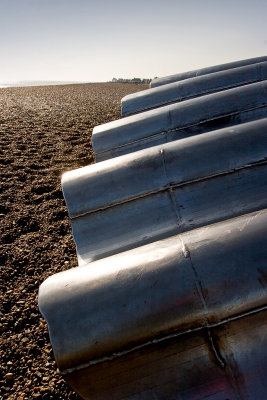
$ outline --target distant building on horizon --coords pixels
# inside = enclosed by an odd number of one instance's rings
[[[116,83],[142,83],[149,84],[151,81],[151,79],[145,78],[143,79],[139,78],[135,78],[135,77],[131,79],[119,78],[113,78],[111,82]]]

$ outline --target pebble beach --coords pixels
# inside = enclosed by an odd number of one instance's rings
[[[63,270],[77,267],[77,259],[69,219],[60,184],[61,177],[64,172],[94,163],[94,156],[91,145],[91,136],[94,126],[120,118],[120,100],[124,95],[149,88],[147,84],[117,83],[90,83],[68,85],[0,88],[0,136],[1,190],[0,194],[1,248],[0,263],[1,267],[0,286],[1,295],[0,384],[0,399],[21,400],[41,399],[72,400],[80,398],[67,385],[58,372],[49,338],[47,326],[38,309],[38,288],[47,277]]]

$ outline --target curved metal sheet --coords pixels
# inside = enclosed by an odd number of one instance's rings
[[[214,66],[204,68],[186,72],[172,75],[160,78],[153,79],[151,82],[151,87],[155,87],[163,85],[174,82],[179,81],[193,77],[209,74],[211,73],[225,70],[240,67],[246,65],[250,65],[255,63],[267,61],[267,56],[258,57],[242,60]]]
[[[171,141],[224,127],[231,126],[240,123],[267,117],[267,81],[263,81],[216,93],[158,108],[95,127],[93,131],[92,142],[97,161],[103,160]]]
[[[165,144],[105,161],[67,172],[62,177],[62,186],[69,213],[72,218],[142,195],[166,188],[170,184],[179,184],[229,171],[264,160],[267,154],[267,118],[210,132]]]
[[[127,351],[135,346],[143,345],[154,339],[211,326],[215,327],[237,316],[262,307],[266,304],[267,296],[266,287],[262,285],[261,277],[267,273],[266,257],[267,213],[264,209],[260,211],[199,229],[114,256],[97,261],[87,266],[59,273],[47,279],[40,287],[39,306],[48,323],[50,335],[57,363],[61,370],[71,371],[97,359],[123,351]]]
[[[109,160],[66,173],[62,179],[63,192],[70,214],[79,263],[82,265],[94,260],[164,238],[170,235],[267,207],[267,188],[265,159],[267,152],[267,119],[257,121],[200,135]],[[207,153],[209,158],[207,163]]]
[[[127,95],[121,101],[121,112],[123,117],[131,115],[169,104],[186,100],[190,98],[198,97],[203,95],[228,89],[267,79],[267,62],[258,63],[250,65],[200,76],[173,83],[158,87]]]
[[[267,368],[266,344],[267,314],[266,268],[267,190],[266,155],[267,111],[267,81],[226,90],[149,111],[95,128],[93,138],[98,161],[107,158],[105,162],[66,173],[62,179],[63,190],[70,214],[80,267],[52,276],[41,285],[39,295],[40,310],[48,322],[50,335],[58,366],[70,384],[84,399],[107,400],[111,398],[115,400],[168,400],[173,399],[196,400],[221,400],[230,399],[265,400],[267,391],[264,372]],[[256,58],[214,68],[218,71],[240,66],[255,63]],[[197,72],[201,75],[212,72],[213,67]]]
[[[70,384],[84,399],[105,400],[115,399],[136,400],[168,400],[172,399],[187,400],[223,400],[227,399],[266,400],[266,394],[267,340],[267,311],[263,311],[231,321],[227,321],[220,326],[171,338],[165,341],[152,343],[147,347],[99,363],[80,370],[74,371],[64,376]]]

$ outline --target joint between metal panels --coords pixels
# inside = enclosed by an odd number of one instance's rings
[[[149,346],[152,345],[167,341],[168,340],[174,339],[186,334],[194,333],[208,329],[216,328],[226,324],[257,313],[267,311],[267,306],[265,303],[263,306],[235,315],[226,318],[215,322],[207,322],[206,324],[193,328],[181,331],[177,331],[171,334],[156,338],[150,340],[146,342],[124,350],[117,352],[95,359],[89,361],[73,367],[58,371],[63,375],[66,375],[98,364],[104,362],[112,361],[120,357],[125,356],[134,352],[135,351],[140,350]]]
[[[208,306],[206,301],[205,296],[200,277],[199,276],[197,270],[194,265],[192,259],[191,255],[190,250],[186,245],[183,240],[181,235],[177,235],[180,241],[182,246],[182,250],[184,257],[189,259],[191,268],[193,272],[194,277],[197,290],[204,310],[204,313],[207,314],[208,312]],[[209,321],[207,317],[205,317],[207,327],[207,331],[208,335],[209,345],[216,359],[220,366],[220,367],[225,368],[225,362],[222,357],[220,351],[219,346],[216,344],[214,336],[211,327],[209,327]]]
[[[181,216],[174,197],[173,188],[171,184],[170,185],[170,180],[167,173],[165,156],[164,154],[164,150],[165,149],[161,148],[160,152],[163,164],[163,168],[166,181],[168,185],[166,188],[168,191],[171,201],[172,206],[174,211],[177,225],[179,226],[181,222]],[[178,232],[179,234],[179,229]]]
[[[166,171],[165,161],[163,156],[164,167],[165,171],[165,175],[168,183],[165,186],[155,190],[151,190],[144,193],[137,194],[119,201],[93,209],[89,211],[82,212],[76,215],[70,216],[71,221],[72,220],[97,212],[104,211],[107,209],[127,203],[135,200],[166,191],[169,191],[170,195],[171,195],[172,201],[175,200],[173,196],[173,190],[178,188],[193,184],[207,180],[226,175],[231,174],[250,168],[266,165],[266,159],[259,160],[253,163],[247,164],[240,167],[237,167],[227,171],[223,171],[218,173],[197,178],[186,181],[178,182],[180,183],[173,182],[169,182]],[[176,208],[179,217],[180,219],[180,211]],[[163,149],[160,150],[164,153]]]

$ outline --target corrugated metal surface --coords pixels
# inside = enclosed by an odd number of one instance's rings
[[[158,146],[66,173],[62,180],[63,190],[69,211],[80,265],[128,249],[181,232],[263,208],[267,205],[267,185],[266,166],[263,162],[267,153],[267,142],[266,138],[267,118],[261,120],[192,137]]]
[[[48,323],[51,340],[58,367],[69,383],[84,399],[144,400],[197,399],[221,400],[232,399],[265,400],[267,396],[265,373],[267,369],[266,317],[267,235],[267,186],[266,171],[267,139],[266,81],[223,91],[143,113],[96,128],[94,135],[94,144],[98,159],[108,158],[103,162],[66,173],[62,179],[64,195],[69,210],[80,267],[52,276],[41,285],[39,296],[40,309]]]
[[[97,161],[101,161],[121,155],[153,146],[213,130],[242,123],[261,118],[267,117],[267,80],[224,91],[218,93],[210,94],[186,101],[165,106],[95,127],[93,131],[92,141]]]
[[[267,293],[259,279],[259,271],[266,272],[267,247],[265,247],[267,230],[267,211],[260,211],[179,235],[103,259],[77,269],[73,269],[50,277],[40,288],[41,306],[47,319],[54,319],[50,330],[53,346],[59,367],[63,370],[79,365],[151,340],[151,338],[202,327],[206,325],[219,323],[223,320],[251,309],[261,308],[267,302]]]
[[[164,341],[155,342],[144,348],[135,350],[131,353],[121,354],[119,358],[104,360],[97,364],[89,366],[84,369],[71,372],[66,378],[76,391],[87,399],[104,400],[116,399],[139,400],[160,400],[164,399],[181,400],[221,400],[232,399],[266,400],[266,348],[267,312],[263,310],[247,316],[243,315],[239,319],[226,321],[217,327],[205,328],[197,332],[192,331],[180,336],[174,337]]]

